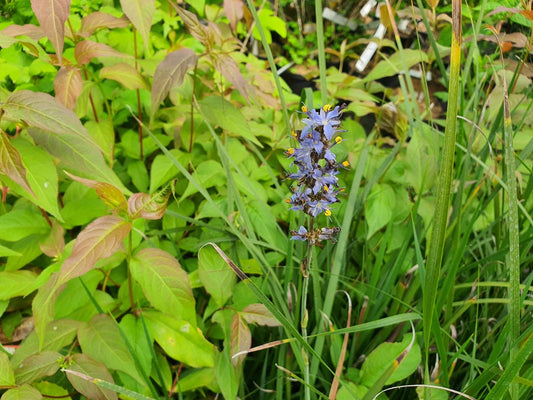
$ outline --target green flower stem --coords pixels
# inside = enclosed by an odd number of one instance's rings
[[[304,260],[302,265],[303,283],[301,298],[300,321],[302,336],[307,343],[308,341],[308,332],[307,328],[309,315],[307,309],[307,300],[311,266],[313,261],[313,245],[308,242],[307,256]],[[304,395],[305,400],[310,400],[310,369],[308,356],[305,353],[305,349],[302,349],[304,361]],[[314,228],[314,217],[309,217],[309,232],[312,232]]]

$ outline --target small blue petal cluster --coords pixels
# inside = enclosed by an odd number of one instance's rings
[[[293,163],[298,167],[298,171],[287,176],[297,181],[296,187],[293,187],[293,195],[287,201],[292,205],[291,210],[300,210],[314,218],[323,212],[327,217],[331,216],[331,205],[338,201],[337,196],[339,192],[337,178],[339,167],[348,167],[349,165],[346,161],[341,164],[337,163],[336,156],[331,150],[334,145],[343,141],[338,134],[343,131],[339,130],[342,107],[326,105],[319,110],[309,110],[303,105],[302,112],[308,116],[301,121],[306,125],[301,131],[292,133],[300,147],[288,149],[286,153],[288,157],[294,159]],[[309,233],[303,225],[298,231],[291,231],[292,239],[308,241],[312,244],[329,239],[334,240],[334,236],[339,232],[339,228],[329,228],[315,229]]]

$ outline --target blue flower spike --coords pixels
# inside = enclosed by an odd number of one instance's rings
[[[340,191],[337,176],[340,168],[346,169],[350,164],[346,161],[338,164],[336,157],[331,148],[342,141],[340,125],[340,120],[344,106],[333,107],[328,104],[317,110],[309,110],[304,104],[300,110],[307,116],[301,121],[305,124],[300,132],[292,132],[292,136],[299,145],[286,151],[287,158],[293,158],[293,164],[299,168],[297,172],[288,174],[288,178],[295,180],[297,184],[292,187],[293,195],[286,201],[292,206],[291,210],[302,211],[314,218],[321,214],[331,218],[332,213],[331,205],[339,201],[336,197]],[[293,240],[309,241],[311,245],[327,240],[335,241],[335,237],[341,229],[337,227],[329,228],[316,228],[311,231],[302,226],[296,231],[290,231]]]

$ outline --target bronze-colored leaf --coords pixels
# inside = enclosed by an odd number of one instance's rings
[[[267,309],[265,305],[260,303],[255,303],[247,306],[240,312],[241,316],[249,323],[255,323],[261,325],[273,327],[281,325],[279,321],[273,316],[271,312]]]
[[[72,357],[72,364],[70,364],[66,372],[67,378],[76,390],[88,398],[96,400],[114,400],[118,398],[116,393],[111,390],[99,387],[92,381],[96,378],[107,382],[114,383],[114,381],[111,375],[105,366],[89,357],[87,354],[74,354]],[[86,379],[75,373],[81,373],[89,379]]]
[[[79,68],[65,67],[61,67],[54,80],[55,99],[58,101],[68,109],[73,110],[76,104],[77,99],[81,93],[83,86],[83,80]]]
[[[123,219],[116,216],[104,216],[97,219],[87,226],[78,236],[75,242],[71,255],[64,261],[59,273],[59,283],[65,283],[74,278],[83,275],[94,268],[97,261],[110,256],[116,252],[122,244],[122,242],[131,230],[131,224]]]
[[[245,99],[247,101],[249,101],[249,97],[253,89],[249,84],[242,74],[237,63],[229,54],[223,53],[212,53],[211,58],[212,62],[216,70],[220,72],[228,81],[232,83]]]
[[[193,50],[187,48],[183,48],[168,54],[165,58],[158,66],[154,74],[151,96],[151,116],[153,117],[172,87],[181,85],[187,71],[196,64],[198,57]]]
[[[81,23],[81,28],[77,33],[81,36],[88,37],[92,35],[95,30],[102,28],[123,28],[127,27],[131,23],[128,19],[124,17],[118,18],[110,14],[103,12],[97,11],[83,17]]]
[[[46,376],[52,376],[57,372],[60,366],[58,360],[63,356],[59,353],[54,351],[43,351],[43,352],[31,355],[24,360],[15,370],[15,375],[16,383],[19,385],[30,383]]]
[[[244,16],[244,5],[242,0],[224,0],[223,5],[226,16],[229,20],[231,29],[234,31],[236,30],[237,24]]]
[[[36,17],[39,22],[42,29],[51,42],[61,65],[62,62],[62,55],[63,49],[65,32],[64,34],[65,23],[69,16],[70,8],[70,0],[31,0],[31,5]]]
[[[149,41],[149,36],[152,24],[153,17],[156,9],[155,0],[119,0],[124,13],[132,23],[143,39],[146,49],[148,49]]]
[[[26,170],[22,162],[22,159],[17,149],[13,146],[4,132],[0,128],[0,174],[7,175],[12,180],[34,196],[35,196],[26,177]]]
[[[156,220],[162,218],[165,212],[167,206],[167,202],[170,195],[170,190],[167,188],[151,195],[143,193],[136,193],[131,196],[128,201],[128,212],[131,219],[139,218],[143,218],[152,220]]]
[[[128,58],[132,57],[120,52],[109,46],[104,44],[88,40],[83,41],[79,42],[76,45],[74,53],[77,63],[81,65],[89,63],[93,58],[98,57],[109,57]]]
[[[100,79],[111,79],[116,81],[122,84],[125,88],[133,90],[138,89],[144,89],[149,90],[149,87],[145,80],[138,70],[132,66],[128,64],[124,63],[119,63],[114,65],[102,68],[99,73]]]
[[[45,35],[42,29],[35,25],[31,24],[19,25],[14,24],[7,27],[0,31],[0,34],[12,37],[22,36],[26,36],[36,41],[37,41],[44,37]]]
[[[212,49],[214,41],[212,32],[208,29],[202,24],[200,22],[195,14],[177,6],[176,6],[171,3],[182,19],[187,28],[193,37],[203,44],[207,48],[208,52]]]
[[[73,179],[91,188],[95,189],[97,194],[103,202],[114,210],[126,210],[127,206],[127,202],[126,198],[121,190],[109,183],[88,179],[83,178],[66,172],[67,175]]]
[[[64,236],[65,230],[56,220],[52,220],[52,228],[50,233],[39,245],[42,252],[48,256],[53,258],[57,257],[62,254],[65,245]]]
[[[248,351],[251,347],[252,340],[251,339],[251,334],[250,330],[248,326],[241,316],[236,312],[232,320],[230,331],[230,352],[233,356],[238,353]],[[237,366],[243,362],[246,356],[247,355],[243,354],[236,357],[232,357],[231,361],[233,366]]]

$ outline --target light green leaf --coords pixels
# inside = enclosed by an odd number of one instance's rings
[[[134,361],[126,345],[123,340],[116,324],[109,316],[103,314],[99,314],[94,316],[88,324],[80,329],[78,333],[78,339],[83,352],[95,360],[112,369],[121,371],[136,379],[140,383],[145,383],[136,368]]]
[[[41,214],[36,209],[33,205],[32,207],[18,208],[0,216],[0,240],[15,242],[34,234],[43,235],[47,233],[50,228]]]
[[[101,379],[105,381],[113,383],[114,381],[111,375],[105,366],[92,359],[87,354],[76,354],[72,356],[72,363],[68,367],[69,370],[84,374],[93,378]],[[89,380],[83,379],[72,373],[66,372],[67,378],[76,390],[88,398],[96,400],[114,400],[118,398],[116,392],[98,386]]]
[[[224,184],[226,180],[223,168],[220,163],[214,160],[208,160],[199,164],[198,166],[192,175],[196,182],[205,189],[207,189],[216,185],[220,185]],[[180,201],[199,191],[190,181],[189,183],[180,200]]]
[[[62,357],[60,353],[53,351],[43,351],[43,352],[31,355],[22,361],[15,370],[15,378],[18,385],[21,385],[26,383],[30,383],[46,376],[52,376],[58,371],[60,366],[59,361]]]
[[[111,79],[116,81],[120,83],[127,89],[133,90],[138,89],[142,89],[149,90],[148,85],[145,80],[139,72],[132,66],[128,64],[124,63],[119,63],[114,65],[102,68],[99,73],[100,79]]]
[[[393,189],[388,184],[375,184],[370,193],[365,204],[365,216],[368,226],[367,238],[369,238],[380,229],[389,223],[393,215],[393,211],[395,206],[394,202],[395,194]]]
[[[155,12],[156,11],[155,0],[119,0],[124,13],[132,23],[135,28],[140,34],[144,41],[145,47],[147,50],[149,47],[149,36],[152,24],[152,20]]]
[[[10,389],[2,395],[1,400],[42,400],[42,396],[40,392],[31,386],[26,384],[12,389]]]
[[[28,270],[23,270],[19,271],[0,271],[0,300],[7,300],[19,296],[26,296],[31,293],[35,289],[34,285],[37,277],[37,274]]]
[[[173,316],[178,320],[185,320],[196,326],[196,317],[195,302],[187,273],[181,267],[179,263],[172,255],[158,248],[147,248],[138,252],[131,261],[130,266],[130,270],[133,277],[141,286],[146,297],[156,309]]]
[[[196,328],[188,322],[175,319],[173,316],[154,311],[147,311],[143,314],[149,323],[148,326],[152,336],[169,356],[194,368],[211,367],[214,365],[214,357],[215,349],[213,345],[205,339],[200,329]]]
[[[211,295],[219,307],[223,307],[226,302],[232,295],[232,289],[236,282],[236,276],[233,271],[212,247],[203,247],[198,254],[198,268],[199,278],[207,292]]]
[[[0,386],[10,386],[15,385],[15,381],[14,372],[8,357],[4,352],[0,352]]]
[[[387,59],[380,61],[368,75],[364,79],[365,82],[374,81],[386,77],[395,75],[402,72],[406,72],[404,68],[410,68],[419,63],[428,61],[428,55],[422,50],[405,49],[395,53]]]

